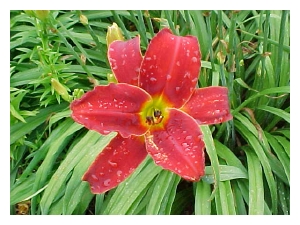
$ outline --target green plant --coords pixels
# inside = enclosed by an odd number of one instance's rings
[[[156,214],[290,214],[290,208],[290,73],[290,46],[290,26],[289,11],[259,11],[255,10],[233,11],[159,10],[151,11],[55,11],[38,12],[34,11],[11,11],[10,28],[11,39],[10,46],[11,51],[10,62],[11,69],[10,82],[10,142],[11,214]],[[163,170],[147,158],[126,181],[106,194],[92,195],[87,183],[80,180],[82,176],[96,156],[115,135],[114,132],[106,136],[85,129],[70,118],[69,103],[98,84],[108,84],[107,75],[111,73],[107,58],[106,33],[108,28],[113,22],[118,23],[126,40],[140,34],[142,52],[146,49],[154,34],[164,27],[169,27],[175,35],[183,35],[191,34],[198,38],[202,54],[202,66],[198,84],[201,87],[221,85],[228,87],[233,120],[220,125],[201,126],[206,146],[207,159],[204,177],[199,182],[193,183],[182,180],[177,175]],[[22,211],[21,203],[29,205],[29,211]]]

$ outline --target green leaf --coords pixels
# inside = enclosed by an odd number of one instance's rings
[[[128,210],[133,202],[137,199],[147,186],[157,175],[163,168],[156,166],[153,161],[148,157],[144,161],[136,170],[133,174],[119,185],[110,200],[103,214],[116,215],[125,215]]]
[[[263,215],[264,213],[264,191],[262,173],[262,169],[259,158],[258,157],[250,148],[244,148],[247,157],[249,176],[249,214],[252,215]]]
[[[195,215],[210,215],[211,213],[211,202],[210,198],[211,194],[211,189],[210,184],[207,183],[202,180],[198,182],[197,183],[196,187],[195,204]]]
[[[93,160],[97,155],[101,149],[103,149],[108,142],[112,138],[112,134],[107,136],[104,138],[96,132],[90,131],[72,149],[51,178],[43,196],[41,200],[41,205],[42,213],[45,214],[50,210],[51,205],[58,194],[62,185],[66,184],[68,177],[71,172],[76,166],[80,165],[79,173],[75,168],[73,176],[68,184],[67,183],[66,192],[64,198],[64,207],[63,214],[71,214],[74,209],[75,209],[77,202],[80,198],[76,200],[73,205],[74,200],[72,201],[73,192],[77,189],[81,182],[81,178],[84,173]],[[85,160],[82,163],[82,158]],[[78,163],[81,162],[81,164]]]
[[[224,181],[236,179],[242,179],[240,178],[248,179],[248,177],[247,173],[239,168],[234,166],[220,165],[219,164],[220,180],[220,181]],[[215,182],[214,175],[213,167],[211,166],[206,166],[205,169],[205,174],[202,178],[202,180],[210,184],[212,184]]]
[[[201,125],[200,128],[203,134],[203,139],[205,143],[206,149],[206,151],[208,154],[211,162],[214,180],[214,189],[211,196],[211,200],[213,199],[216,192],[218,188],[220,181],[220,176],[219,163],[215,146],[213,141],[211,132],[208,125]]]
[[[282,118],[289,123],[290,123],[290,114],[281,109],[276,108],[264,105],[260,105],[262,106],[258,106],[257,109],[259,109],[269,112],[278,116]]]
[[[155,181],[155,184],[152,195],[151,194],[150,200],[147,206],[146,213],[148,215],[152,215],[165,214],[167,200],[175,201],[174,200],[175,195],[174,194],[170,196],[172,188],[175,186],[176,187],[180,179],[176,179],[176,182],[174,182],[177,175],[171,172],[165,170],[160,173]],[[170,213],[170,208],[168,210]],[[164,213],[159,213],[162,212]]]
[[[66,108],[67,104],[61,104],[59,105],[53,105],[48,107],[44,109],[41,109],[37,115],[33,117],[26,118],[26,123],[20,122],[15,124],[10,127],[10,144],[14,143],[20,138],[27,134],[33,130],[44,122],[45,122],[48,117],[55,112],[58,112],[63,109]]]

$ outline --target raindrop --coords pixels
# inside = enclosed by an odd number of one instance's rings
[[[186,54],[188,58],[190,54],[190,50],[185,51],[188,53]]]
[[[116,51],[112,48],[110,48],[110,50],[111,52]]]
[[[157,79],[153,77],[152,78],[151,76],[150,81],[154,82],[158,80]]]
[[[167,74],[167,80],[170,80],[171,79],[171,75],[169,74]]]
[[[102,134],[106,135],[110,133],[110,131],[106,130],[102,130]]]
[[[123,172],[120,170],[117,171],[117,176],[120,177],[121,176]]]
[[[106,179],[103,183],[104,186],[108,187],[110,184],[111,183],[111,179]]]
[[[185,77],[190,78],[190,72],[188,71],[186,71],[184,75],[184,78],[187,78]]]
[[[108,163],[113,167],[117,167],[118,165],[118,164],[109,160]]]
[[[176,90],[177,93],[180,89],[180,87],[177,87],[175,88]]]
[[[197,62],[198,61],[196,57],[192,57],[192,62]]]
[[[146,57],[145,60],[148,61],[152,60],[151,57]]]
[[[178,60],[176,63],[177,66],[180,66],[180,62]]]
[[[97,176],[94,174],[92,174],[92,178],[96,181],[98,181],[99,180]]]
[[[182,146],[185,148],[189,147],[189,144],[186,143],[182,143]]]
[[[188,136],[184,139],[187,140],[191,140],[192,138],[192,136]]]
[[[199,79],[197,77],[193,79],[192,82],[195,82]]]
[[[156,60],[157,56],[156,58],[156,55],[153,55],[153,59]]]

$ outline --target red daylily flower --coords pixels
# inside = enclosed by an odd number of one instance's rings
[[[204,152],[205,147],[199,125],[204,124],[214,124],[224,122],[232,119],[229,108],[227,88],[223,87],[216,87],[196,88],[199,73],[201,65],[201,55],[197,38],[192,36],[181,37],[173,35],[169,29],[165,28],[153,38],[148,47],[144,57],[141,54],[139,37],[126,41],[114,41],[109,45],[108,58],[112,69],[119,83],[98,86],[84,95],[71,103],[72,119],[88,128],[105,135],[113,131],[119,132],[117,136],[105,147],[83,176],[83,180],[90,182],[92,193],[103,193],[115,187],[129,176],[144,159],[149,154],[156,164],[179,175],[183,178],[190,181],[198,181],[204,174],[205,163]]]

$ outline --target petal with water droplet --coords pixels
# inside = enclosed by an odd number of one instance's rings
[[[140,81],[139,85],[152,96],[164,94],[173,107],[178,108],[182,106],[191,96],[196,84],[201,64],[201,55],[197,38],[192,36],[186,36],[184,37],[173,35],[169,29],[165,28],[158,33],[151,41],[145,54],[144,60],[143,60],[140,72]],[[146,75],[153,74],[150,76]]]
[[[98,131],[100,133],[105,135],[112,131],[118,131],[123,137],[127,137],[130,135],[142,135],[149,129],[146,123],[142,122],[142,118],[140,113],[144,104],[152,101],[151,96],[142,89],[132,85],[121,83],[116,84],[112,83],[106,86],[98,86],[93,90],[88,92],[79,99],[72,102],[70,107],[72,111],[71,115],[74,120],[89,129]]]
[[[140,49],[140,38],[138,35],[137,37],[127,41],[115,41],[110,44],[108,50],[108,57],[112,70],[117,78],[118,82],[131,84],[137,86],[138,82],[139,70],[142,61],[142,57]]]
[[[97,157],[83,176],[82,180],[89,181],[92,193],[96,194],[103,193],[117,186],[121,182],[127,178],[134,170],[145,158],[147,154],[145,149],[144,138],[136,136],[131,136],[128,138],[124,138],[118,134],[103,150]]]
[[[208,87],[196,89],[189,101],[184,105],[181,109],[186,112],[190,115],[200,124],[215,124],[225,122],[232,119],[232,115],[230,114],[230,110],[228,98],[228,89],[225,87]]]
[[[163,128],[155,128],[155,127],[145,134],[145,138],[146,148],[148,152],[154,160],[156,164],[179,175],[187,180],[194,181],[198,181],[204,174],[205,161],[204,150],[204,143],[202,139],[202,134],[196,121],[189,115],[177,109],[169,109],[169,116],[165,123]]]

